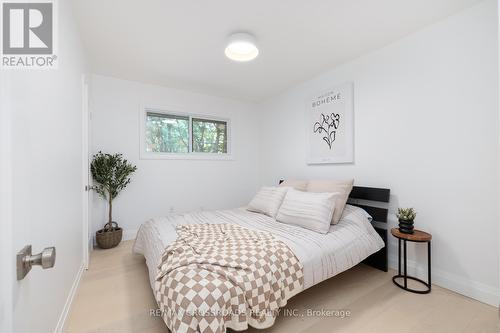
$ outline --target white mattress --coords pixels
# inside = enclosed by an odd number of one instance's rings
[[[138,232],[133,251],[144,255],[149,271],[151,286],[153,288],[159,262],[164,250],[176,237],[175,226],[179,224],[210,223],[233,223],[248,228],[268,231],[288,245],[303,265],[304,277],[304,290],[318,283],[342,272],[354,266],[373,253],[384,247],[384,242],[370,224],[370,217],[365,211],[357,207],[347,205],[344,211],[340,222],[336,225],[331,225],[328,234],[322,234],[299,227],[284,224],[262,214],[250,212],[243,208],[228,210],[195,212],[151,219],[143,224]]]

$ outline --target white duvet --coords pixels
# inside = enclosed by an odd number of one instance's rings
[[[151,286],[154,290],[154,280],[156,276],[160,259],[166,247],[176,239],[175,226],[179,224],[220,223],[230,223],[237,224],[246,228],[262,230],[270,232],[276,237],[286,243],[295,254],[303,266],[304,278],[304,289],[308,288],[342,272],[356,265],[369,256],[384,247],[384,242],[371,225],[369,215],[363,210],[357,207],[346,205],[339,224],[331,225],[328,234],[322,234],[296,226],[289,225],[278,222],[272,218],[262,214],[250,212],[243,208],[229,210],[205,211],[171,215],[166,217],[156,218],[150,220],[141,225],[133,248],[134,252],[144,255],[149,271]]]

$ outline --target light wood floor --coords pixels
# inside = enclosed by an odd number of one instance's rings
[[[349,317],[282,316],[278,317],[274,326],[266,331],[275,333],[324,332],[396,332],[400,333],[411,332],[500,332],[499,309],[484,304],[436,286],[429,295],[419,295],[406,292],[393,285],[391,278],[394,272],[385,273],[363,265],[360,265],[305,291],[290,300],[287,309],[298,309],[299,313],[306,314],[306,309],[347,310],[351,313]],[[85,272],[72,307],[65,332],[75,333],[80,332],[126,333],[131,332],[168,332],[161,318],[149,316],[149,310],[157,308],[148,280],[146,265],[142,256],[131,253],[132,241],[121,242],[119,247],[108,250],[96,250],[92,252],[89,270]],[[264,332],[251,329],[246,332]]]

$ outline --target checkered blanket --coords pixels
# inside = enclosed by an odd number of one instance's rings
[[[274,238],[271,233],[247,229],[234,224],[195,224],[176,226],[177,240],[164,250],[155,284],[155,295],[165,321],[172,332],[200,332],[204,333],[225,332],[228,327],[237,330],[247,329],[248,325],[258,328],[266,328],[272,325],[280,307],[284,306],[289,298],[301,291],[303,287],[303,268],[293,252],[282,242]]]

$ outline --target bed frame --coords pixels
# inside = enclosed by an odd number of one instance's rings
[[[373,219],[372,224],[374,228],[383,240],[386,246],[363,261],[366,264],[383,271],[387,272],[388,268],[388,243],[387,239],[388,235],[387,221],[388,217],[388,205],[390,198],[390,189],[365,187],[354,186],[349,196],[348,203],[352,205],[357,206],[363,209],[371,215]]]
[[[363,262],[368,265],[381,270],[387,272],[388,268],[388,240],[387,242],[388,234],[387,222],[388,216],[388,205],[390,198],[390,189],[354,186],[349,196],[348,201],[349,204],[363,209],[373,217],[372,225],[376,231],[384,241],[385,247],[368,257]],[[280,184],[285,180],[280,180],[279,183]]]

